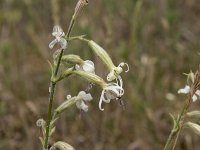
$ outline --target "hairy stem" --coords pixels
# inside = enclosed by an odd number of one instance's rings
[[[50,94],[49,99],[48,110],[47,123],[46,128],[45,141],[43,150],[44,149],[48,149],[49,134],[50,130],[50,125],[52,118],[52,110],[54,95],[56,84],[58,82],[51,81],[50,86]],[[58,73],[61,61],[62,55],[63,57],[64,49],[62,49],[59,55],[59,57],[56,65],[55,70],[52,77],[55,78],[56,78],[56,77]],[[71,19],[67,34],[67,36],[66,34],[67,38],[69,38],[75,22],[75,19],[73,15],[72,18],[73,19]]]

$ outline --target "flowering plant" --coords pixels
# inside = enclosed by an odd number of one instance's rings
[[[103,111],[102,102],[108,103],[112,100],[119,100],[124,93],[122,77],[120,75],[123,71],[123,67],[127,65],[126,73],[129,69],[128,64],[123,62],[116,67],[108,53],[103,48],[93,41],[85,39],[84,36],[80,36],[70,37],[74,24],[81,10],[84,6],[88,4],[88,0],[79,0],[76,5],[67,33],[66,35],[59,25],[54,26],[52,34],[55,38],[49,45],[49,48],[52,49],[57,45],[60,47],[54,52],[53,57],[53,63],[50,64],[52,71],[51,80],[49,90],[49,94],[48,117],[46,121],[43,119],[38,119],[37,124],[42,130],[43,136],[40,138],[42,145],[43,150],[47,150],[48,149],[52,150],[56,149],[65,150],[70,150],[75,149],[67,143],[60,141],[56,142],[51,146],[49,146],[49,140],[50,136],[54,133],[55,129],[55,123],[59,118],[61,114],[69,107],[75,105],[77,106],[77,108],[86,112],[88,111],[88,107],[87,103],[91,101],[93,98],[89,91],[81,91],[75,96],[68,95],[65,101],[61,104],[53,111],[53,103],[56,85],[60,81],[72,75],[77,75],[87,80],[92,84],[99,85],[102,89],[102,91],[99,102],[99,109]],[[90,60],[83,60],[80,56],[72,54],[65,54],[65,49],[67,49],[68,42],[70,42],[75,39],[83,41],[87,43],[91,49],[100,59],[107,67],[109,72],[107,76],[107,81],[95,74],[95,64]],[[64,66],[61,71],[60,66]]]

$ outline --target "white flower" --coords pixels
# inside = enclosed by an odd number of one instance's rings
[[[52,34],[55,38],[49,45],[49,48],[52,49],[53,48],[55,44],[59,43],[59,44],[61,47],[61,49],[65,49],[67,46],[67,41],[63,38],[65,35],[65,34],[61,28],[61,27],[57,25],[55,26],[54,26]]]
[[[76,70],[82,70],[86,72],[93,73],[95,74],[95,68],[94,64],[91,60],[88,60],[84,61],[84,63],[80,65],[76,64],[75,67]]]
[[[99,109],[103,111],[104,109],[102,107],[102,102],[109,103],[110,103],[110,101],[114,99],[118,100],[124,93],[124,89],[116,83],[108,83],[103,89],[101,95],[99,103]]]
[[[193,102],[194,102],[200,98],[200,90],[197,90],[193,96],[192,97]]]
[[[178,92],[178,94],[188,94],[189,93],[191,89],[190,86],[186,85],[183,89],[179,89]],[[200,97],[200,90],[196,90],[196,91],[192,97],[192,101],[194,102],[198,100]]]
[[[187,85],[183,88],[178,90],[178,94],[188,94],[190,91],[190,86]]]
[[[129,70],[129,65],[126,63],[123,62],[119,64],[118,67],[113,67],[109,74],[107,76],[107,80],[109,81],[113,81],[113,80],[118,78],[119,74],[123,71],[123,67],[126,66],[127,66],[127,70],[124,72],[128,72]]]
[[[87,110],[88,112],[88,107],[85,103],[85,102],[90,101],[93,99],[90,93],[88,94],[87,95],[84,91],[80,91],[77,97],[79,99],[76,103],[77,108],[78,108],[86,112]]]

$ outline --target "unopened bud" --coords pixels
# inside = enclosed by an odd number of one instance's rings
[[[93,41],[91,39],[90,41],[89,39],[88,44],[96,55],[99,57],[108,68],[110,70],[115,67],[112,61],[112,60],[109,55],[103,48]]]
[[[79,57],[81,56],[71,54],[69,55],[64,55],[62,58],[62,62],[64,62],[72,64],[82,64],[85,62]]]
[[[61,141],[57,141],[59,142],[54,143],[51,149],[50,150],[58,149],[61,150],[75,150],[72,146],[67,143]]]

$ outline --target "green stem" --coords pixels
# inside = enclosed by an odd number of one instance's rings
[[[176,121],[176,123],[171,131],[171,132],[168,138],[164,148],[163,150],[169,150],[172,142],[175,136],[177,136],[174,144],[173,147],[174,148],[176,144],[176,142],[178,138],[180,132],[182,128],[182,124],[184,120],[185,115],[187,112],[190,105],[191,99],[189,98],[190,99],[186,101],[186,103],[181,111],[181,112]]]
[[[45,139],[44,148],[42,149],[46,149],[44,150],[48,149],[49,134],[50,130],[50,125],[52,118],[52,110],[54,95],[56,84],[58,82],[51,81],[50,86],[50,94],[49,98],[48,111],[46,130]],[[57,78],[56,77],[58,73],[61,61],[62,56],[64,52],[64,49],[62,49],[59,55],[59,60],[58,58],[57,64],[55,70],[55,72],[53,74],[53,78]],[[66,35],[68,39],[73,28],[75,21],[74,15],[73,17],[72,15],[72,19],[71,19],[67,34],[68,35]]]

